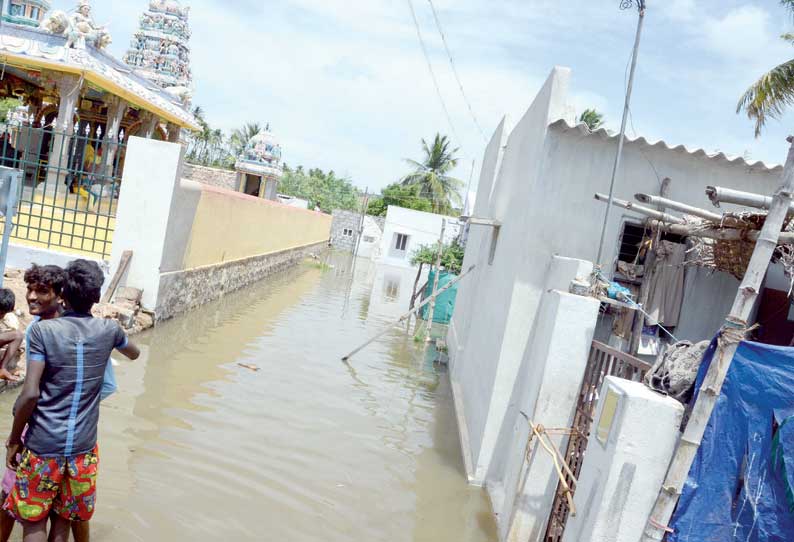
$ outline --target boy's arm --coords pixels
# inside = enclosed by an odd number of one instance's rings
[[[140,355],[140,349],[133,343],[128,340],[125,344],[117,348],[117,350],[130,360],[136,360]]]
[[[45,368],[45,362],[29,360],[26,377],[22,391],[14,406],[14,418],[11,432],[7,442],[7,452],[6,463],[9,468],[16,469],[17,465],[17,454],[21,452],[22,446],[21,436],[27,424],[37,405],[40,393],[40,381]]]
[[[138,347],[128,339],[126,334],[119,324],[116,330],[115,349],[117,350],[130,360],[136,360],[140,355],[140,351]]]

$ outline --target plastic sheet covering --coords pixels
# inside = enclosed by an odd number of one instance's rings
[[[738,347],[719,399],[707,426],[671,525],[674,532],[666,537],[669,542],[790,542],[794,541],[794,417],[794,348],[772,346],[743,341]],[[706,352],[697,378],[696,389],[700,388],[713,356],[715,345],[714,341]]]

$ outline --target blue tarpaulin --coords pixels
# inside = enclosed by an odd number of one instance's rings
[[[742,341],[736,352],[719,399],[707,426],[671,524],[674,533],[667,537],[668,542],[794,542],[794,386],[794,348],[772,346]],[[705,354],[695,387],[699,390],[714,354],[715,341]]]

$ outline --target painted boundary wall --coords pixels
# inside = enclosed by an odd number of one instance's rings
[[[120,202],[111,265],[114,274],[124,250],[133,250],[133,259],[121,283],[143,289],[143,306],[154,311],[158,320],[166,319],[254,282],[301,260],[310,252],[320,250],[326,246],[330,235],[331,217],[321,213],[297,208],[181,178],[184,149],[180,145],[132,137],[129,144],[123,181],[124,195]]]
[[[522,118],[510,130],[501,122],[486,150],[474,215],[503,223],[495,245],[491,228],[472,225],[464,265],[478,264],[471,281],[462,281],[449,335],[451,376],[465,462],[470,482],[486,486],[500,522],[501,534],[509,532],[513,508],[510,503],[525,443],[515,429],[523,423],[518,409],[524,385],[542,360],[533,358],[532,347],[539,332],[538,311],[555,254],[586,261],[595,259],[605,208],[593,199],[594,192],[607,192],[617,144],[616,138],[604,131],[591,132],[575,124],[575,113],[568,104],[569,68],[555,68]],[[704,192],[706,185],[718,185],[746,191],[773,193],[780,183],[781,168],[683,148],[639,139],[626,142],[623,164],[616,179],[615,197],[630,199],[638,192],[658,194],[661,178],[671,177],[670,198],[703,208],[711,206]],[[727,280],[717,280],[705,273],[688,273],[681,321],[675,333],[681,338],[703,340],[718,329],[725,312],[718,309],[735,296],[735,288],[725,288]],[[632,213],[614,209],[608,226],[606,264],[616,258],[622,222],[642,220]],[[542,527],[531,535],[543,536]]]

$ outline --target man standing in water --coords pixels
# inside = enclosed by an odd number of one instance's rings
[[[89,521],[94,512],[98,466],[98,450],[96,444],[99,404],[104,372],[114,347],[130,359],[137,359],[140,350],[128,341],[126,335],[116,321],[92,318],[91,307],[99,301],[104,276],[96,263],[77,259],[67,267],[63,295],[66,311],[61,317],[32,323],[29,329],[28,371],[23,390],[16,404],[13,427],[7,443],[7,465],[17,469],[16,484],[3,507],[23,523],[25,542],[45,542],[47,538],[47,519],[52,514],[51,542],[68,542],[70,521]],[[24,450],[21,438],[25,425],[29,425]]]

